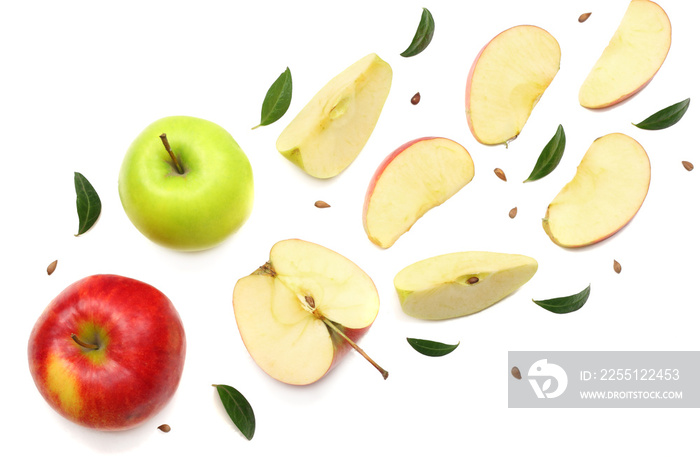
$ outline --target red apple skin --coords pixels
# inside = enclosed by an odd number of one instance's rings
[[[186,347],[185,333],[180,317],[170,300],[156,288],[137,280],[115,275],[94,275],[75,282],[54,298],[37,321],[29,337],[28,354],[30,372],[40,393],[56,411],[71,421],[86,427],[107,431],[126,430],[141,424],[159,411],[173,396],[178,386],[184,366]],[[84,342],[99,344],[99,350],[82,348],[71,338],[74,333]]]
[[[472,134],[476,140],[480,143],[484,144],[484,142],[479,138],[477,136],[473,126],[470,109],[471,91],[473,76],[476,66],[479,61],[481,56],[485,50],[491,42],[491,41],[485,45],[484,45],[477,55],[471,66],[468,76],[467,81],[465,95],[465,104],[467,120],[469,128]]]
[[[415,139],[404,144],[397,148],[384,159],[379,166],[372,177],[369,184],[364,201],[362,219],[363,217],[363,227],[367,233],[367,228],[366,219],[370,201],[377,183],[387,166],[398,156],[408,148],[417,143],[426,140],[437,139],[437,137],[424,137]]]

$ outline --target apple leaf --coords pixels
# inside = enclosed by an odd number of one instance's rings
[[[542,151],[530,175],[524,182],[533,181],[543,178],[552,172],[557,166],[561,160],[565,149],[566,141],[565,133],[561,124],[560,124],[551,140],[546,145]]]
[[[253,128],[254,129],[260,126],[266,126],[280,119],[286,112],[290,106],[292,95],[292,75],[288,66],[285,71],[280,75],[270,87],[263,102],[261,113],[261,123]]]
[[[254,434],[255,428],[255,419],[252,407],[243,395],[236,389],[228,385],[214,384],[213,386],[216,388],[223,405],[227,413],[233,422],[247,439],[251,440]]]
[[[590,293],[590,283],[584,290],[576,294],[569,296],[544,300],[532,300],[541,307],[551,312],[558,314],[565,314],[579,310],[586,302]]]
[[[633,125],[641,129],[650,130],[658,130],[667,128],[677,123],[685,114],[689,106],[690,98],[683,101],[676,103],[655,113],[639,123]]]
[[[79,220],[79,228],[78,233],[74,236],[79,236],[86,232],[92,227],[99,217],[101,212],[101,201],[96,191],[87,179],[80,173],[74,171],[74,181],[76,193],[76,203]]]
[[[411,338],[407,338],[408,343],[418,352],[424,355],[434,357],[438,357],[446,355],[454,351],[459,346],[459,342],[453,345],[427,340]]]
[[[420,54],[430,43],[433,36],[435,24],[431,13],[427,8],[423,8],[420,22],[412,42],[408,48],[403,52],[400,55],[404,57],[410,57]]]

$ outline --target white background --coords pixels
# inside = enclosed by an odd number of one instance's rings
[[[2,284],[3,306],[0,462],[28,464],[171,464],[176,461],[236,464],[404,463],[551,464],[559,458],[569,464],[687,464],[697,441],[697,411],[686,409],[515,410],[507,408],[508,350],[699,350],[697,290],[699,171],[686,172],[681,161],[700,162],[696,131],[700,123],[697,61],[700,9],[696,1],[660,0],[673,24],[673,44],[665,63],[651,83],[636,97],[608,111],[588,111],[577,104],[578,87],[614,32],[627,6],[627,0],[548,1],[377,2],[126,1],[114,2],[3,2],[0,8],[0,126],[2,133]],[[94,273],[118,273],[148,282],[167,294],[181,313],[188,339],[187,361],[179,390],[169,405],[139,429],[120,433],[95,432],[72,424],[53,412],[35,389],[26,360],[27,340],[33,324],[49,301],[70,283]],[[317,242],[352,259],[373,278],[381,296],[380,314],[360,345],[391,373],[386,381],[357,354],[351,354],[322,381],[307,387],[289,387],[263,374],[246,352],[236,327],[230,299],[235,282],[264,263],[274,242],[295,237]],[[217,248],[201,253],[178,253],[152,244],[131,225],[120,204],[116,182],[121,160],[132,139],[153,120],[178,113],[212,120],[229,130],[250,158],[256,182],[253,215],[239,232]],[[374,133],[356,161],[338,177],[326,181],[310,178],[275,151],[276,137],[319,88],[348,65],[374,51],[395,71],[392,89]],[[652,182],[646,201],[633,221],[615,236],[595,246],[571,252],[552,244],[540,224],[548,203],[572,177],[583,154],[595,138],[620,130],[644,145],[652,164]],[[520,24],[538,24],[557,38],[562,50],[561,69],[532,114],[520,137],[507,148],[480,146],[469,132],[464,111],[464,89],[469,68],[479,49],[501,30]],[[428,213],[388,251],[369,242],[361,224],[362,201],[371,176],[382,159],[402,143],[421,136],[445,136],[468,148],[477,167],[475,179],[445,204]],[[529,254],[540,262],[536,277],[508,298],[478,315],[441,322],[422,322],[403,315],[391,281],[401,268],[423,258],[466,249]],[[250,443],[237,431],[223,410],[211,383],[231,384],[244,394],[254,407],[258,428]],[[255,130],[266,89],[288,65],[294,80],[292,105],[281,121]],[[91,231],[78,238],[73,171],[84,173],[102,197],[103,215]],[[522,184],[560,122],[567,132],[567,149],[559,167],[543,180]],[[661,132],[642,131],[629,124],[690,96],[694,100],[683,121]],[[530,301],[574,294],[591,283],[591,297],[583,309],[570,315],[552,315]],[[437,24],[433,41],[423,53],[410,59],[399,56],[413,38],[423,6],[430,8]],[[462,344],[444,358],[426,358],[408,346],[406,336]],[[497,166],[506,171],[506,184],[492,173]],[[51,277],[44,270],[56,258],[59,266]],[[415,107],[408,101],[419,90],[423,100]],[[173,427],[167,435],[155,429],[163,422]],[[318,199],[331,203],[331,209],[315,209]],[[588,22],[578,24],[579,14],[593,12]],[[613,259],[623,264],[619,275],[613,271]],[[517,218],[507,215],[517,205]]]

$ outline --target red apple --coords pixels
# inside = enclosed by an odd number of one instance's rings
[[[58,295],[47,307],[35,325],[29,338],[28,353],[30,371],[40,393],[55,410],[68,419],[84,426],[101,430],[125,430],[139,425],[157,413],[171,399],[179,384],[185,360],[185,334],[179,315],[171,302],[162,292],[147,284],[133,279],[115,275],[94,275],[75,282]]]

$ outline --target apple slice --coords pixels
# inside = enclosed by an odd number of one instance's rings
[[[387,378],[388,373],[368,357],[355,343],[369,328],[376,318],[379,307],[378,293],[370,277],[350,260],[335,252],[316,244],[296,239],[277,242],[271,249],[269,261],[252,274],[237,281],[233,294],[233,307],[238,327],[245,346],[256,363],[273,378],[292,385],[306,385],[317,381],[332,369],[351,347],[357,350]]]
[[[582,85],[579,94],[579,102],[584,107],[595,109],[608,107],[624,100],[641,90],[654,76],[665,60],[671,45],[671,24],[664,10],[654,2],[647,0],[632,0],[629,5],[614,35]]]
[[[474,137],[481,143],[489,145],[507,143],[517,137],[526,123],[534,107],[557,73],[560,66],[561,50],[555,38],[546,31],[536,26],[523,25],[507,29],[491,40],[480,52],[473,63],[468,76],[466,91],[466,111],[468,123]]]
[[[471,181],[474,175],[474,166],[471,156],[465,148],[453,140],[437,137],[427,137],[410,141],[394,151],[381,163],[371,180],[366,194],[363,212],[363,226],[370,240],[382,248],[388,248],[422,216],[429,210],[443,203]]]
[[[650,162],[646,152],[638,142],[630,137],[619,133],[612,133],[595,140],[584,156],[573,179],[562,189],[549,206],[543,220],[544,230],[555,243],[564,247],[579,247],[595,243],[607,238],[617,232],[631,220],[640,208],[647,194],[650,182]]]
[[[359,154],[371,135],[379,117],[390,90],[392,78],[391,66],[375,54],[370,54],[355,63],[334,78],[323,87],[299,113],[280,135],[276,145],[279,152],[311,176],[319,178],[328,178],[336,176],[348,167]]]
[[[511,294],[528,281],[537,272],[538,264],[534,259],[523,255],[473,251],[447,254],[433,257],[412,264],[400,271],[394,279],[394,285],[399,297],[402,308],[407,315],[421,319],[432,320],[441,320],[469,315],[481,311]]]

